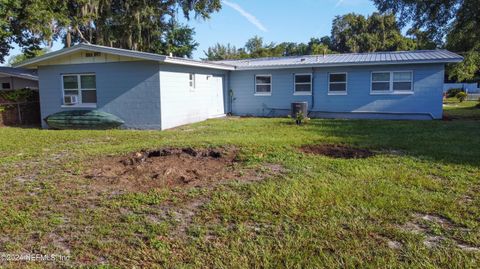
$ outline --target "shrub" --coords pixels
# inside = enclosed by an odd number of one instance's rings
[[[294,118],[295,119],[295,123],[298,125],[306,124],[310,119],[311,118],[309,118],[300,111],[301,112],[298,112]]]
[[[463,92],[464,92],[464,90],[460,88],[452,88],[448,90],[447,89],[446,96],[447,98],[456,97],[458,93]]]
[[[468,95],[464,92],[463,91],[458,93],[457,93],[455,97],[461,102],[465,101]]]

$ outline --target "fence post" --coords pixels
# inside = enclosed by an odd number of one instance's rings
[[[22,118],[21,114],[20,105],[21,104],[17,103],[17,107],[19,120],[20,126],[22,123]]]

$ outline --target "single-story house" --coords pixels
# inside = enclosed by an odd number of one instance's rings
[[[5,125],[9,126],[26,125],[40,125],[40,111],[38,93],[38,78],[36,70],[19,68],[5,67],[0,67],[0,108],[0,126]],[[7,96],[16,96],[14,95],[9,95],[13,90],[30,89],[34,91],[28,100],[12,100]]]
[[[8,67],[0,67],[0,90],[12,90],[28,88],[33,89],[38,89],[38,78],[36,70]]]
[[[126,128],[150,129],[166,129],[227,114],[259,116],[281,116],[290,114],[290,103],[303,100],[308,103],[309,116],[314,117],[365,118],[370,119],[440,119],[442,115],[442,98],[445,64],[463,61],[461,56],[445,50],[341,54],[220,61],[200,61],[88,44],[80,44],[73,47],[46,54],[17,65],[24,68],[38,69],[42,119],[55,112],[76,109],[96,109],[113,114],[124,120]]]

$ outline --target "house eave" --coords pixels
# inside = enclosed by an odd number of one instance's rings
[[[32,68],[37,68],[40,63],[51,59],[83,50],[103,53],[116,55],[150,61],[154,61],[158,62],[200,67],[227,70],[233,70],[236,68],[229,65],[223,64],[207,63],[194,60],[171,57],[157,54],[123,49],[87,44],[81,44],[50,53],[24,61],[18,64],[14,65],[14,67]]]

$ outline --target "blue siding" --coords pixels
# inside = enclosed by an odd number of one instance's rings
[[[128,128],[149,129],[161,129],[160,104],[160,93],[159,66],[158,62],[140,61],[133,62],[123,62],[65,65],[39,66],[40,99],[42,119],[51,114],[61,111],[75,109],[73,108],[62,108],[62,84],[61,75],[69,73],[96,73],[97,100],[97,109],[103,111],[116,115],[125,121],[124,127]],[[47,126],[42,121],[43,127]]]
[[[421,65],[400,65],[366,66],[324,68],[255,70],[251,71],[234,71],[230,73],[230,87],[233,91],[234,97],[232,104],[232,113],[238,115],[269,116],[277,116],[289,114],[290,103],[296,101],[308,101],[311,116],[357,118],[417,119],[429,119],[434,118],[438,119],[442,117],[442,94],[444,75],[444,64],[423,64]],[[375,95],[370,94],[371,71],[401,71],[413,71],[414,81],[414,94],[406,95],[395,95],[391,94]],[[328,76],[329,72],[348,72],[347,84],[347,95],[328,95]],[[294,73],[313,73],[313,96],[294,96]],[[255,84],[254,79],[255,74],[272,74],[272,96],[254,96]]]

